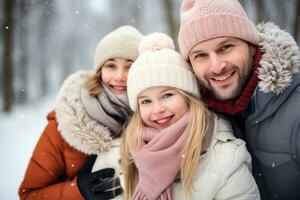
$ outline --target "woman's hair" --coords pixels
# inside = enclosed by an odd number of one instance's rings
[[[96,95],[100,93],[102,85],[101,80],[101,73],[102,69],[100,66],[99,68],[96,72],[91,75],[87,77],[87,79],[85,83],[85,87],[86,87],[90,95],[90,96],[95,97]]]
[[[214,124],[212,112],[207,109],[203,102],[199,101],[193,96],[179,89],[177,89],[185,98],[189,106],[190,114],[190,119],[187,128],[189,131],[188,137],[186,139],[185,143],[181,152],[181,180],[183,187],[184,191],[190,194],[193,189],[192,179],[195,172],[199,164],[203,143],[204,138],[207,133],[212,133]],[[139,145],[142,138],[142,130],[144,125],[140,116],[139,107],[137,107],[136,111],[130,120],[127,127],[124,132],[121,147],[121,164],[123,171],[124,175],[125,187],[125,200],[130,199],[134,191],[138,181],[138,171],[136,167],[132,156],[139,151]]]

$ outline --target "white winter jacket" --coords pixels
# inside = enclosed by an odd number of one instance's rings
[[[201,156],[200,163],[196,172],[193,183],[194,189],[191,194],[191,197],[183,192],[182,185],[179,181],[175,182],[173,190],[175,200],[186,200],[184,199],[205,200],[256,200],[260,199],[259,191],[250,170],[251,164],[251,158],[245,146],[245,142],[240,139],[236,139],[233,134],[230,123],[220,118],[219,116],[215,115],[215,126],[210,145],[205,154]]]
[[[259,200],[260,198],[258,188],[252,175],[250,170],[251,164],[251,159],[250,155],[246,149],[245,142],[239,139],[236,139],[233,135],[230,123],[216,115],[214,116],[215,124],[214,130],[209,147],[204,155],[202,155],[198,169],[194,177],[194,189],[191,195],[185,194],[183,190],[180,181],[175,181],[173,186],[174,198],[176,200],[226,200]],[[115,144],[110,151],[105,154],[98,156],[92,171],[95,171],[102,168],[111,167],[115,169],[117,175],[120,170],[119,161],[120,157],[119,150],[119,140],[114,140]],[[121,182],[122,184],[124,176],[120,176]],[[122,195],[116,199],[123,199]]]

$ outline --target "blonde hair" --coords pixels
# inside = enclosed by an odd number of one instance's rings
[[[102,72],[101,74],[102,69],[100,66],[96,73],[91,74],[93,75],[88,76],[86,81],[85,82],[85,86],[87,89],[90,95],[90,96],[94,97],[98,94],[100,93],[102,86],[101,78]]]
[[[203,102],[199,101],[193,96],[179,89],[175,88],[184,96],[189,106],[190,114],[190,119],[187,128],[189,131],[189,133],[182,150],[181,154],[184,155],[181,159],[181,180],[183,188],[186,193],[190,194],[193,189],[192,179],[195,172],[199,163],[203,145],[204,138],[207,134],[212,133],[213,127],[213,116],[212,112],[207,109]],[[139,143],[142,137],[142,129],[144,125],[140,116],[139,108],[137,107],[136,111],[133,116],[130,120],[127,127],[124,132],[121,145],[121,164],[123,171],[124,175],[125,187],[125,199],[128,200],[132,195],[134,191],[138,181],[138,171],[135,165],[132,157],[139,149]]]

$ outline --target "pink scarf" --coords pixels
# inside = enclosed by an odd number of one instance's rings
[[[154,129],[149,127],[145,127],[141,144],[141,149],[133,158],[139,173],[139,180],[135,191],[131,199],[136,200],[146,199],[151,200],[172,200],[173,198],[172,192],[173,182],[180,169],[180,161],[182,148],[187,136],[186,126],[187,126],[189,118],[189,114],[187,113],[175,123],[168,127],[160,131]]]

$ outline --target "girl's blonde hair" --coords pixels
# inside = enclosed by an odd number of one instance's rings
[[[181,158],[181,180],[183,187],[184,191],[190,194],[193,189],[192,179],[195,172],[199,163],[205,136],[212,132],[214,124],[212,112],[207,109],[203,102],[199,101],[193,96],[179,89],[175,88],[184,96],[189,106],[190,114],[190,119],[187,128],[189,132],[188,136],[182,150],[181,154],[183,155]],[[139,144],[142,138],[142,130],[144,125],[140,116],[139,107],[137,107],[136,111],[129,122],[127,127],[124,132],[121,145],[121,164],[123,171],[124,175],[125,187],[125,198],[126,200],[130,199],[134,191],[138,181],[138,171],[135,165],[132,157],[139,149]]]
[[[90,95],[90,96],[94,97],[98,94],[100,93],[102,85],[101,78],[101,73],[102,69],[100,66],[99,68],[96,72],[91,75],[87,77],[87,79],[85,83],[85,87],[86,87]]]

